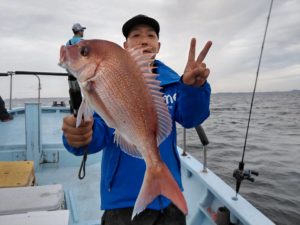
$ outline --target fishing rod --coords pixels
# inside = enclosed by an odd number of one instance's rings
[[[78,111],[82,101],[82,96],[81,92],[80,87],[76,78],[68,71],[68,82],[69,86],[70,106],[70,112],[75,116],[73,117],[77,117]],[[88,153],[87,146],[83,147],[83,156],[79,170],[78,174],[78,178],[82,180],[83,179],[84,179],[86,172],[85,173],[86,164]]]
[[[78,111],[82,101],[82,96],[80,88],[76,78],[73,75],[69,74],[68,79],[69,86],[70,106],[70,110],[74,117],[77,117]],[[79,170],[78,174],[78,178],[82,180],[83,179],[84,179],[86,172],[85,173],[86,164],[88,153],[87,146],[84,146],[83,149],[83,156]]]
[[[250,170],[244,170],[244,160],[247,142],[249,127],[251,118],[254,99],[256,91],[257,82],[259,74],[262,56],[268,27],[271,14],[273,2],[273,0],[271,0],[269,11],[268,15],[262,43],[259,59],[254,87],[252,94],[252,96],[247,126],[246,133],[243,150],[242,158],[240,162],[239,163],[238,169],[234,170],[233,175],[233,176],[236,180],[236,196],[232,198],[234,199],[232,200],[237,200],[237,195],[238,195],[241,184],[244,179],[254,182],[256,180],[251,176],[253,175],[257,176],[260,174],[256,171]]]

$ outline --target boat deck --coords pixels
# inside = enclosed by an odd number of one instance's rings
[[[65,196],[67,207],[70,211],[70,218],[71,224],[86,224],[99,224],[102,213],[99,203],[100,195],[100,191],[99,187],[100,181],[100,171],[101,153],[90,155],[87,160],[86,175],[82,181],[78,177],[78,172],[82,158],[74,156],[65,149],[62,144],[62,133],[61,128],[63,117],[69,114],[69,110],[63,107],[48,107],[42,109],[40,121],[42,148],[43,155],[47,155],[47,162],[41,163],[35,166],[36,185],[62,184],[65,192]],[[0,161],[4,161],[27,160],[26,153],[28,149],[26,141],[26,132],[27,134],[25,119],[25,113],[24,108],[14,109],[11,113],[15,118],[9,122],[0,122]]]
[[[68,225],[99,225],[101,216],[103,212],[99,209],[100,188],[99,188],[101,153],[89,155],[86,167],[86,177],[82,180],[78,179],[78,172],[82,157],[77,157],[67,152],[62,143],[61,138],[62,134],[61,127],[63,117],[69,114],[69,110],[64,107],[45,107],[41,108],[39,104],[32,104],[26,105],[25,109],[15,109],[10,112],[15,116],[13,120],[0,123],[0,161],[7,161],[30,160],[34,161],[34,167],[37,185],[59,184],[63,185],[66,207],[69,211],[69,220]],[[220,207],[226,206],[230,213],[230,219],[234,224],[245,225],[274,225],[274,223],[267,218],[240,195],[236,202],[231,198],[236,195],[234,190],[233,190],[211,171],[206,172],[202,172],[203,165],[189,154],[186,156],[181,156],[182,174],[183,185],[185,189],[184,194],[188,204],[189,212],[187,219],[187,225],[216,225],[216,213]],[[178,148],[180,154],[182,150]],[[8,221],[12,221],[10,217]]]
[[[63,117],[69,114],[69,109],[62,107],[49,107],[41,109],[43,110],[41,116],[41,129],[43,141],[46,144],[61,143],[61,135],[62,133],[61,128]],[[14,119],[9,121],[0,123],[0,127],[1,133],[5,131],[5,135],[1,135],[0,138],[1,147],[17,145],[25,145],[25,125],[26,127],[25,120],[25,113],[24,108],[16,108],[11,113],[14,117]],[[43,116],[46,111],[47,115]]]

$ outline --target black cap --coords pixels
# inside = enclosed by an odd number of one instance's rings
[[[154,19],[145,15],[140,14],[132,18],[125,23],[122,28],[123,35],[127,38],[129,34],[133,27],[137,26],[142,24],[147,25],[153,28],[159,38],[159,34],[160,28],[159,23]]]

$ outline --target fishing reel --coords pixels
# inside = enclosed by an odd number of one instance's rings
[[[81,91],[78,83],[76,78],[73,75],[72,76],[68,70],[69,73],[68,78],[69,89],[70,103],[70,112],[76,117],[81,103],[82,101]]]
[[[259,172],[252,170],[244,170],[244,162],[240,161],[242,162],[239,162],[239,168],[235,170],[234,169],[233,176],[236,180],[236,196],[232,199],[237,200],[237,194],[239,193],[239,189],[241,184],[244,179],[248,180],[252,182],[256,181],[255,180],[252,176],[253,175],[258,176],[259,174]]]

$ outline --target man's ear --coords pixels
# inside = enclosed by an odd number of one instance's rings
[[[160,41],[159,43],[158,41],[158,52],[159,52],[161,45]]]
[[[126,50],[128,47],[128,45],[126,41],[124,43],[123,41],[123,46]]]

